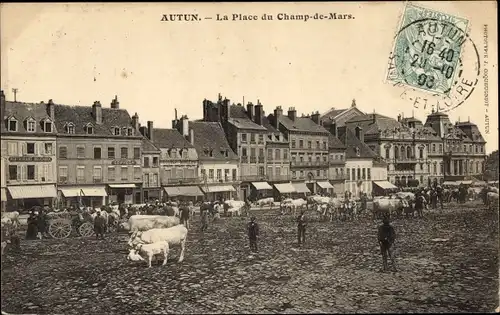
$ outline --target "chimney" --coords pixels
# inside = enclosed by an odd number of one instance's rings
[[[180,131],[185,138],[187,138],[189,135],[189,120],[187,116],[185,115],[183,115],[180,120],[181,125],[181,129]]]
[[[295,107],[290,107],[288,111],[288,115],[289,119],[292,119],[290,120],[294,121],[296,117],[296,112]]]
[[[189,131],[189,141],[193,146],[194,144],[194,131],[195,130],[191,129]]]
[[[148,138],[149,138],[148,133],[147,127],[145,126],[140,126],[139,128],[139,132],[144,136]]]
[[[254,119],[254,106],[250,101],[247,105],[247,114],[249,119],[253,121]]]
[[[5,117],[5,95],[3,90],[0,90],[0,118],[3,120]]]
[[[139,121],[139,117],[137,113],[135,113],[132,117],[132,124],[134,129],[138,131],[139,131],[139,126],[140,128]]]
[[[264,115],[263,110],[263,106],[260,102],[258,99],[257,104],[255,107],[255,123],[259,125],[262,125],[262,119]]]
[[[330,126],[330,132],[333,136],[337,137],[338,136],[338,132],[336,124],[336,122],[332,122]]]
[[[317,124],[321,124],[320,123],[319,119],[320,117],[319,111],[317,111],[311,115],[311,119]]]
[[[352,101],[351,107],[356,107],[356,102],[354,98]]]
[[[275,110],[274,111],[274,126],[278,131],[279,129],[279,122],[280,118],[283,114],[283,111],[281,106],[277,106]]]
[[[154,141],[153,126],[153,121],[147,121],[147,129],[148,137],[150,141]]]
[[[53,120],[55,119],[55,106],[52,99],[50,99],[47,104],[47,112],[50,118]]]
[[[355,134],[358,139],[362,142],[364,143],[364,136],[363,131],[361,127],[357,126],[355,129]]]
[[[100,102],[96,100],[92,106],[92,113],[95,120],[96,124],[102,124],[102,107]]]
[[[401,122],[401,115],[400,113],[397,117],[397,121],[400,122]]]
[[[223,109],[222,113],[225,114],[225,118],[226,120],[230,118],[230,100],[226,98],[225,98],[222,103]]]
[[[115,97],[111,102],[111,108],[115,109],[119,109],[119,102],[116,94]]]
[[[376,119],[375,110],[372,115],[372,123],[376,123]]]
[[[209,101],[206,99],[204,99],[203,102],[203,121],[209,121],[209,111],[210,101]]]

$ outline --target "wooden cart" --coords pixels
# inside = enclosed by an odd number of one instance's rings
[[[84,237],[88,237],[94,234],[93,221],[90,215],[85,216],[81,214],[72,214],[68,212],[62,212],[60,213],[52,213],[48,220],[48,232],[51,237],[57,239],[64,239],[69,237],[73,231],[77,232],[80,236]]]

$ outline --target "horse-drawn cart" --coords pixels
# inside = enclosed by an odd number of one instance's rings
[[[77,214],[79,213],[74,214],[69,212],[55,212],[47,214],[48,228],[48,232],[51,237],[57,239],[64,239],[69,237],[73,231],[77,232],[80,236],[85,237],[89,237],[94,233],[93,222],[93,218],[89,215]]]

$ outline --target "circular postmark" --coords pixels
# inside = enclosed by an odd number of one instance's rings
[[[394,49],[390,57],[389,70],[387,79],[393,82],[395,86],[403,87],[401,98],[412,102],[414,108],[430,109],[431,107],[443,112],[449,111],[463,104],[473,92],[479,80],[480,74],[480,65],[479,54],[476,46],[467,32],[468,21],[432,11],[434,14],[411,11],[405,10],[402,26],[396,35]]]

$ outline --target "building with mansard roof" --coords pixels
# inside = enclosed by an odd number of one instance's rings
[[[0,128],[1,136],[2,175],[1,196],[2,205],[14,210],[29,209],[35,206],[53,205],[56,201],[57,193],[56,187],[57,175],[56,136],[57,128],[55,124],[54,109],[53,103],[29,103],[13,101],[6,101],[5,94],[1,90],[1,101],[0,114],[2,121]]]

